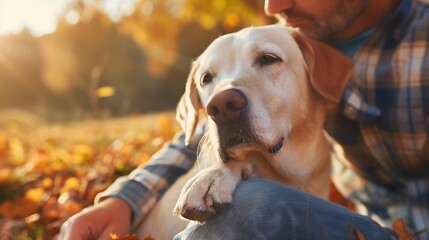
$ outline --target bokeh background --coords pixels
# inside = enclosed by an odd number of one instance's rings
[[[204,50],[213,39],[220,35],[237,30],[246,26],[267,24],[274,21],[263,14],[263,0],[255,0],[83,0],[0,0],[0,125],[10,121],[24,121],[41,120],[49,122],[77,121],[86,119],[114,117],[173,109],[184,88],[184,83],[192,61]]]
[[[184,84],[192,62],[217,36],[249,26],[256,26],[274,22],[263,14],[263,0],[15,0],[0,0],[0,239],[16,239],[25,240],[53,239],[59,231],[61,224],[74,214],[93,204],[95,195],[104,190],[117,178],[146,163],[180,128],[174,119],[174,108],[184,89]],[[149,235],[137,239],[151,239]]]

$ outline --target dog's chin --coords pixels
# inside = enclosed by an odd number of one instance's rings
[[[268,158],[272,157],[282,150],[285,138],[282,136],[277,137],[275,141],[268,141],[254,131],[246,117],[244,117],[239,121],[232,122],[219,126],[215,125],[211,126],[216,128],[216,130],[211,132],[216,134],[209,137],[213,140],[216,140],[217,147],[220,158],[225,162],[232,160],[247,160],[254,155],[257,156],[263,155]]]
[[[224,142],[220,141],[219,152],[220,158],[225,162],[232,160],[244,160],[245,156],[246,155],[250,152],[255,151],[259,148],[259,144],[253,139],[248,139],[242,138],[241,141],[236,141],[231,139],[227,139],[229,140]]]
[[[257,156],[264,155],[268,157],[272,157],[281,151],[283,147],[285,138],[280,136],[279,140],[272,144],[268,144],[261,141],[256,137],[251,138],[253,139],[248,140],[244,139],[240,142],[233,142],[227,145],[224,145],[219,148],[219,154],[221,158],[224,162],[231,160],[246,160],[253,155]]]

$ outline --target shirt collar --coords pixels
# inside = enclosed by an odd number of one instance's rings
[[[402,0],[395,9],[385,18],[379,23],[373,27],[362,33],[352,38],[343,40],[329,39],[326,42],[346,55],[351,58],[353,58],[356,52],[373,33],[375,29],[386,25],[390,25],[394,26],[394,27],[388,37],[393,40],[393,44],[398,41],[407,29],[414,10],[418,0]]]

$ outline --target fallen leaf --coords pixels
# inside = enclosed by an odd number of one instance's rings
[[[110,236],[112,240],[141,240],[140,238],[134,235],[130,234],[126,234],[126,235],[121,237],[116,234],[110,233]],[[151,240],[149,239],[143,239],[146,240]]]

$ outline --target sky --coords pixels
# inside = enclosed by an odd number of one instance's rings
[[[58,17],[62,14],[64,14],[64,8],[74,0],[0,0],[0,35],[15,33],[20,32],[23,28],[27,28],[33,35],[38,36],[51,33],[56,29]],[[126,14],[130,12],[136,0],[102,0],[102,8],[106,10],[113,20],[118,20],[121,14]],[[76,14],[70,14],[70,21],[73,22],[78,20]],[[88,2],[92,0],[84,0]]]

